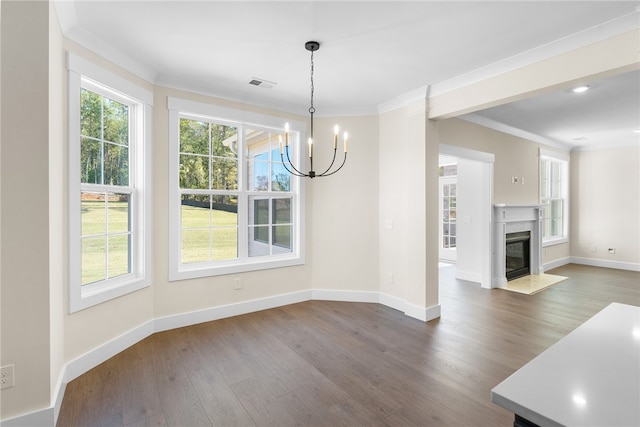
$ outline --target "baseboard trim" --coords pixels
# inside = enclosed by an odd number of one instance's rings
[[[54,427],[56,421],[53,407],[46,408],[13,418],[0,421],[0,427]]]
[[[225,318],[254,312],[296,303],[307,301],[312,299],[312,291],[302,291],[270,297],[210,308],[202,310],[156,318],[154,321],[154,332],[159,332]]]
[[[587,258],[577,257],[570,257],[570,263],[592,266],[632,271],[640,272],[640,264],[636,263],[615,261],[598,259]]]
[[[544,272],[548,272],[549,270],[563,266],[571,263],[571,258],[567,257],[559,259],[543,264],[543,266]]]
[[[382,293],[379,293],[379,303],[402,312],[406,315],[413,318],[426,322],[440,317],[441,312],[441,308],[439,304],[435,306],[427,307],[422,307],[411,304],[397,297]]]
[[[436,319],[436,318],[440,317],[441,311],[441,307],[439,304],[434,306],[428,307],[421,307],[406,303],[406,309],[404,313],[409,316],[422,321],[425,322]]]
[[[150,320],[103,344],[68,362],[65,367],[64,378],[64,383],[66,384],[91,369],[154,333],[154,322]]]
[[[379,303],[402,312],[406,315],[425,322],[432,320],[440,316],[440,305],[425,308],[411,304],[399,298],[378,292],[366,291],[347,291],[320,289],[314,289],[248,301],[196,311],[160,317],[146,322],[70,361],[64,366],[50,407],[9,419],[0,421],[0,427],[55,427],[66,388],[66,384],[124,350],[155,333],[196,324],[311,300],[321,300],[372,303]]]

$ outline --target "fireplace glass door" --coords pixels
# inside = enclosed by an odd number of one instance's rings
[[[508,281],[519,277],[525,276],[530,274],[530,234],[529,230],[524,232],[510,233],[506,234],[506,277]]]

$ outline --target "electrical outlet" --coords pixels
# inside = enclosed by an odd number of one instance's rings
[[[608,253],[611,254],[615,254],[616,250],[615,248],[608,248]]]
[[[15,385],[14,376],[14,365],[9,365],[0,367],[0,389],[4,389],[12,387]]]
[[[234,281],[234,290],[238,290],[242,289],[242,278],[235,278]]]

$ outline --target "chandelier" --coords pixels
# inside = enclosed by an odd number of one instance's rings
[[[305,43],[305,49],[311,52],[311,66],[310,79],[311,83],[310,88],[311,92],[309,114],[310,112],[310,136],[308,139],[308,151],[310,168],[308,173],[301,172],[300,169],[295,167],[290,158],[289,149],[289,127],[288,122],[285,126],[285,137],[284,144],[280,135],[280,153],[282,162],[285,168],[290,174],[301,177],[307,177],[311,178],[329,176],[339,171],[344,165],[346,161],[348,145],[348,135],[345,131],[343,136],[344,150],[344,157],[340,166],[333,170],[332,169],[335,163],[337,151],[339,127],[336,124],[334,131],[333,156],[328,168],[324,172],[317,174],[314,169],[314,160],[313,156],[314,148],[314,115],[315,111],[314,102],[314,81],[313,77],[314,71],[314,52],[318,50],[321,45],[315,41],[309,41]],[[285,154],[287,162],[284,160]]]

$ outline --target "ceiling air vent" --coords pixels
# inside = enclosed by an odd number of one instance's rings
[[[277,84],[277,83],[254,77],[252,77],[249,83],[251,85],[258,86],[262,88],[271,88],[275,85]]]

